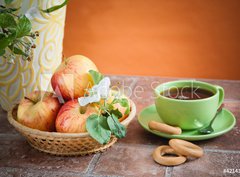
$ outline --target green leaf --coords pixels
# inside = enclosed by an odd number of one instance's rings
[[[124,98],[122,98],[120,102],[120,105],[126,108],[126,110],[124,114],[129,114],[130,110],[130,107],[128,99]]]
[[[5,0],[5,4],[11,4],[13,1],[14,0]]]
[[[4,50],[7,46],[11,44],[12,41],[11,38],[3,38],[5,39],[0,39],[0,50]]]
[[[96,71],[92,70],[89,70],[89,72],[92,78],[95,85],[99,83],[103,78],[104,76],[100,73]]]
[[[117,118],[121,118],[123,116],[121,112],[117,109],[113,110],[111,110],[110,113],[115,115]]]
[[[5,49],[1,49],[3,50],[0,50],[0,56],[3,56],[5,53]]]
[[[66,5],[67,5],[68,1],[69,0],[65,0],[62,4],[54,6],[45,10],[41,10],[43,9],[40,10],[45,13],[50,13],[59,9]]]
[[[126,108],[126,110],[124,114],[129,114],[130,110],[130,107],[128,99],[124,98],[120,98],[122,99],[114,99],[112,103],[112,104],[119,103],[121,106]]]
[[[14,16],[9,15],[11,14],[1,13],[0,16],[0,27],[5,28],[11,27],[15,28],[16,27],[16,23],[13,17]]]
[[[120,123],[117,117],[113,114],[107,118],[107,122],[110,129],[113,134],[118,138],[122,138],[126,136],[126,127],[121,124]]]
[[[93,138],[101,144],[105,144],[109,141],[111,136],[111,132],[108,127],[106,118],[100,115],[100,116],[99,116],[95,114],[91,115],[87,118],[86,127],[87,130],[92,138]]]
[[[9,34],[6,38],[4,34],[0,34],[0,50],[3,50],[7,47],[12,43],[16,36],[16,33],[13,33]]]
[[[112,111],[114,108],[113,104],[106,104],[106,106],[107,110]]]
[[[24,15],[25,16],[22,16],[19,20],[17,27],[17,38],[20,38],[29,34],[31,30],[32,27],[31,24],[30,20]]]

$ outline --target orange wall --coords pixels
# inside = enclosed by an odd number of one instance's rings
[[[75,54],[82,54],[92,59],[97,65],[101,72],[109,74],[144,75],[152,75],[178,77],[212,78],[223,79],[240,79],[240,0],[70,0],[67,10],[67,14],[64,44],[64,55],[68,57]]]

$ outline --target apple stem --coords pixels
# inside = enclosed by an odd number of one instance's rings
[[[80,106],[80,114],[84,114],[87,110],[87,106]]]
[[[66,60],[67,58],[63,56],[65,55],[62,56],[63,58],[62,59],[62,63],[64,63],[64,65],[67,65],[67,61]]]
[[[25,96],[24,98],[34,103],[36,103],[36,102],[29,98]]]

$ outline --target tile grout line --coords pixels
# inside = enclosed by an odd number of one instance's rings
[[[214,149],[204,149],[205,152],[214,152],[227,153],[240,154],[240,151],[238,150],[228,150]]]
[[[165,172],[165,177],[171,177],[172,175],[173,167],[171,167],[167,166]]]
[[[93,171],[99,159],[100,159],[101,153],[96,153],[98,154],[94,154],[94,155],[89,163],[87,168],[84,173],[88,175],[92,175],[92,171]]]

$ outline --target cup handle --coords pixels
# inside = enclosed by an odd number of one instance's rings
[[[216,85],[216,87],[219,92],[219,99],[218,108],[222,105],[224,98],[224,89],[221,87]]]

